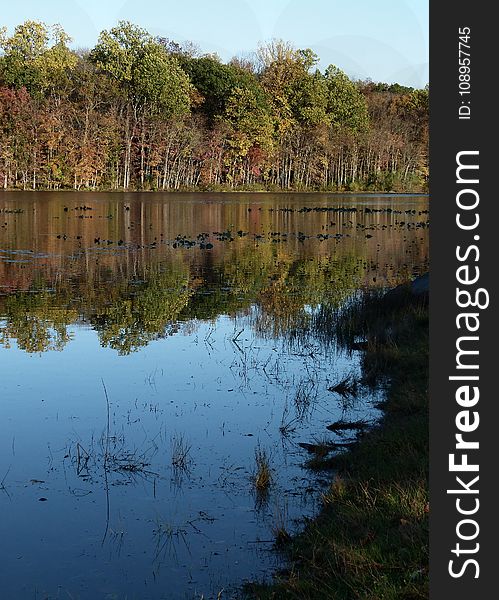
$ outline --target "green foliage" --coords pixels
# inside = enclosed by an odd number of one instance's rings
[[[15,28],[13,36],[9,37],[4,36],[2,42],[2,46],[7,56],[15,56],[25,61],[33,61],[39,58],[46,52],[50,36],[48,27],[42,22],[28,20]]]
[[[334,65],[330,65],[326,70],[325,74],[325,78],[327,90],[327,110],[331,117],[331,122],[337,126],[344,126],[355,131],[366,129],[368,125],[368,118],[367,105],[365,99],[353,83],[344,72]]]
[[[100,35],[98,43],[91,53],[90,58],[99,68],[117,81],[135,105],[149,104],[164,117],[183,114],[189,111],[191,86],[187,77],[180,67],[176,58],[168,54],[165,48],[148,34],[145,30],[130,23],[123,21],[109,31],[103,31]]]
[[[227,155],[228,164],[239,164],[252,153],[252,157],[258,159],[255,167],[259,172],[264,165],[263,159],[273,151],[273,123],[271,117],[265,108],[259,103],[258,99],[252,90],[236,87],[227,102],[223,120],[231,126],[227,141],[230,150]]]
[[[296,49],[289,43],[276,39],[258,49],[258,68],[252,60],[234,59],[225,65],[217,56],[201,55],[191,46],[151,36],[146,30],[124,20],[100,35],[97,45],[89,53],[69,50],[69,38],[59,25],[51,27],[36,21],[26,21],[10,35],[3,29],[0,33],[0,181],[4,188],[41,189],[218,189],[370,190],[425,191],[428,177],[428,90],[415,90],[394,84],[355,83],[334,65],[323,73],[316,69],[318,58],[311,49]]]
[[[58,93],[64,85],[70,72],[74,69],[77,63],[77,57],[68,47],[70,38],[59,25],[55,25],[50,28],[43,23],[35,21],[27,21],[21,25],[17,26],[14,33],[11,37],[3,36],[0,40],[0,46],[4,52],[1,63],[1,76],[7,85],[18,88],[25,87],[31,92],[39,95],[48,91]],[[49,45],[51,39],[53,44]]]
[[[194,57],[184,55],[180,59],[182,67],[189,76],[192,83],[202,97],[202,111],[208,118],[212,119],[216,116],[224,113],[228,102],[236,88],[249,90],[254,96],[257,102],[261,105],[265,104],[265,99],[256,79],[253,74],[233,64],[222,64],[218,58],[212,56]]]
[[[191,87],[187,77],[175,59],[167,55],[163,49],[158,44],[148,44],[134,73],[132,84],[138,96],[149,102],[156,107],[161,114],[168,116],[184,114],[188,112],[190,107],[190,101],[189,96]]]
[[[347,76],[335,66],[331,65],[323,76],[319,70],[311,71],[319,59],[311,49],[296,50],[292,46],[281,41],[274,41],[260,49],[259,54],[262,67],[261,78],[262,84],[272,99],[278,123],[278,130],[284,132],[295,122],[308,126],[327,125],[342,125],[354,130],[366,128],[368,124],[366,103],[363,97]]]
[[[328,90],[324,78],[320,72],[316,71],[313,75],[305,73],[293,83],[290,89],[289,96],[289,101],[292,112],[298,122],[306,125],[310,125],[314,126],[324,124],[329,124],[331,120],[328,111]]]
[[[386,83],[375,83],[369,82],[368,84],[373,91],[380,92],[386,92],[394,94],[409,94],[413,91],[412,87],[403,86],[397,83],[390,84]]]
[[[427,86],[425,89],[412,90],[409,96],[409,109],[415,112],[420,118],[424,118],[428,114],[429,108],[429,90]]]
[[[261,65],[260,80],[263,87],[271,100],[276,132],[278,138],[291,128],[296,121],[296,116],[293,110],[300,107],[300,95],[296,88],[299,87],[299,83],[307,78],[309,67],[312,61],[312,55],[308,52],[296,50],[292,45],[281,40],[274,40],[268,44],[259,48],[258,54]]]
[[[132,84],[135,70],[138,66],[144,50],[153,40],[146,30],[122,20],[118,25],[109,31],[105,30],[100,33],[98,43],[90,54],[90,59],[101,69],[109,74],[122,84]]]

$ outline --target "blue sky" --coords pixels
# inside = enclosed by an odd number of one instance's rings
[[[0,15],[0,26],[7,26],[9,31],[26,19],[41,20],[49,24],[60,23],[73,39],[74,47],[93,47],[101,30],[110,28],[119,20],[129,20],[145,28],[153,34],[160,35],[179,41],[192,40],[205,52],[217,52],[225,61],[236,55],[252,52],[259,43],[275,38],[282,38],[300,47],[311,47],[321,58],[321,68],[333,63],[355,78],[370,78],[375,81],[395,82],[422,88],[428,81],[428,0],[43,0],[23,0],[15,2],[3,1],[4,5]]]

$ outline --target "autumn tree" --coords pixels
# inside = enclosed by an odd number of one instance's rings
[[[0,29],[0,184],[5,188],[42,189],[209,189],[247,187],[262,189],[357,189],[424,190],[428,174],[428,90],[418,90],[393,83],[356,82],[333,64],[321,72],[316,54],[310,49],[298,49],[288,42],[274,40],[260,47],[254,56],[239,57],[225,63],[215,55],[204,55],[194,45],[151,36],[146,30],[125,21],[101,33],[94,49],[76,52],[70,48],[70,39],[61,27],[28,20],[9,33]]]
[[[125,120],[125,133],[126,139],[123,175],[123,188],[129,188],[131,179],[132,147],[135,136],[139,136],[140,156],[140,172],[141,184],[144,184],[146,161],[146,117],[153,117],[165,119],[188,113],[190,108],[190,95],[191,87],[188,77],[182,70],[176,58],[167,52],[165,48],[143,29],[128,22],[123,21],[109,31],[103,31],[100,35],[98,43],[90,55],[90,60],[119,85],[123,93]]]
[[[41,95],[48,91],[57,92],[67,83],[67,74],[76,67],[77,59],[68,46],[70,38],[59,25],[49,27],[43,23],[36,21],[27,21],[15,28],[14,34],[10,37],[5,36],[1,39],[1,47],[4,53],[1,60],[1,76],[6,85],[18,88],[25,87],[33,94]]]

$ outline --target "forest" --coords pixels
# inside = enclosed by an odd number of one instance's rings
[[[38,21],[26,21],[10,33],[0,28],[0,187],[4,189],[39,190],[223,191],[228,190],[267,191],[372,191],[427,192],[428,168],[428,89],[414,89],[395,84],[354,81],[334,65],[319,71],[317,55],[311,49],[298,49],[288,42],[274,40],[259,47],[252,56],[234,58],[225,64],[217,55],[203,54],[195,45],[152,36],[145,30],[125,20],[100,35],[95,48],[74,50],[70,46],[72,40],[59,25],[50,26]]]

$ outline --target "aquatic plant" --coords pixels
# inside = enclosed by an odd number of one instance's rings
[[[255,455],[256,469],[253,478],[255,487],[258,492],[268,491],[273,481],[273,476],[268,452],[259,445],[255,449]]]
[[[184,471],[188,470],[190,463],[191,465],[192,460],[190,456],[191,445],[187,441],[183,434],[174,434],[171,439],[171,463],[174,469]]]

